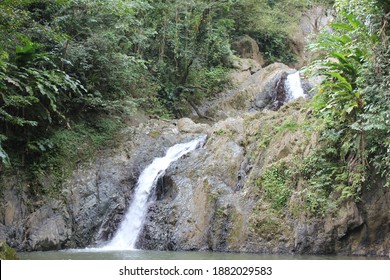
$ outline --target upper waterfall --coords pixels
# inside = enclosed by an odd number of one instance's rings
[[[287,94],[286,99],[287,102],[296,99],[300,97],[305,97],[304,90],[303,90],[299,71],[294,72],[296,73],[290,74],[288,75],[285,84],[285,89]]]

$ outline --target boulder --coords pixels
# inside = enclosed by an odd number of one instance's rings
[[[205,134],[210,127],[209,125],[205,124],[200,124],[196,123],[189,118],[182,118],[177,121],[177,127],[180,132],[184,133],[188,133],[201,134],[201,133]]]
[[[54,199],[43,206],[30,215],[26,225],[27,228],[26,233],[26,241],[30,250],[38,251],[56,250],[66,248],[66,243],[70,240],[72,232],[70,218],[63,203]]]
[[[264,65],[264,59],[261,53],[260,52],[259,47],[257,43],[254,39],[247,35],[244,35],[237,40],[232,43],[232,48],[236,53],[238,56],[245,59],[246,58],[252,59],[260,64],[260,66]]]

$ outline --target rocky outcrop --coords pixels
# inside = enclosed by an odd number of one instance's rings
[[[171,166],[160,183],[158,199],[150,206],[144,230],[138,243],[140,248],[155,250],[204,250],[238,252],[290,254],[326,254],[363,255],[370,254],[387,256],[390,237],[388,215],[390,192],[380,184],[375,189],[371,188],[363,194],[361,203],[348,198],[336,209],[319,216],[308,214],[301,197],[306,191],[302,180],[300,184],[291,187],[291,194],[285,207],[279,210],[274,208],[257,179],[271,166],[284,162],[289,166],[298,164],[297,159],[306,156],[316,143],[316,138],[300,129],[282,130],[276,134],[268,133],[273,129],[284,126],[289,118],[299,123],[310,122],[310,114],[303,110],[303,100],[298,100],[284,107],[278,112],[268,111],[244,115],[236,118],[228,118],[215,124],[208,129],[209,139],[204,148],[193,153]],[[190,126],[190,120],[187,120],[186,132]],[[268,134],[273,139],[264,139]],[[198,130],[195,124],[193,129]]]
[[[64,192],[73,223],[73,246],[78,247],[96,246],[105,241],[111,239],[132,198],[138,177],[144,168],[156,157],[162,156],[169,147],[184,139],[179,134],[175,124],[157,120],[153,120],[146,124],[141,124],[135,129],[123,131],[123,139],[115,151],[109,151],[109,155],[101,155],[96,162],[87,167],[80,168],[66,184]]]
[[[238,117],[249,111],[257,111],[265,109],[276,110],[286,103],[286,91],[285,82],[288,75],[297,71],[281,63],[274,63],[264,68],[262,68],[253,73],[248,73],[242,77],[241,74],[247,72],[237,70],[231,74],[232,78],[236,83],[234,88],[218,95],[212,100],[204,103],[199,109],[203,115],[208,116],[216,120],[222,120],[231,117]],[[302,85],[307,96],[312,96],[311,90],[315,84],[313,85],[306,80],[302,80]]]
[[[11,176],[9,177],[2,177],[1,184],[3,186],[2,191],[2,195],[0,203],[0,240],[3,240],[7,242],[10,247],[17,249],[22,249],[21,243],[24,241],[24,225],[26,217],[29,213],[29,210],[27,206],[28,201],[26,193],[29,191],[25,188],[29,186],[23,186],[23,182],[19,176]]]
[[[23,251],[38,250],[54,250],[68,248],[94,246],[111,238],[125,211],[132,198],[133,191],[139,174],[155,157],[164,155],[166,149],[186,137],[191,137],[191,134],[180,135],[175,123],[156,120],[152,120],[146,123],[141,123],[137,127],[123,130],[116,148],[104,151],[95,160],[79,166],[74,172],[73,176],[64,183],[63,189],[57,197],[32,203],[27,194],[28,185],[17,177],[2,182],[4,189],[1,201],[2,205],[0,213],[0,239],[6,240],[13,248]]]
[[[68,243],[71,239],[72,229],[69,215],[63,202],[56,200],[48,202],[28,216],[28,219],[25,226],[26,230],[25,237],[26,246],[32,250],[56,250],[68,247],[67,241]]]

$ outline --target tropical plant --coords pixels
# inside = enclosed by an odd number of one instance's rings
[[[388,89],[385,84],[389,77],[388,66],[384,61],[387,56],[388,44],[386,37],[380,34],[382,28],[377,24],[381,14],[370,14],[366,21],[361,20],[361,14],[355,15],[350,12],[356,9],[345,9],[340,12],[340,17],[335,23],[331,24],[331,31],[324,31],[319,37],[317,42],[311,45],[311,50],[318,52],[320,56],[307,70],[323,77],[323,81],[317,88],[318,93],[315,95],[313,105],[315,113],[320,116],[325,125],[322,132],[323,140],[327,142],[331,141],[337,155],[347,166],[348,184],[343,186],[340,190],[346,196],[358,197],[363,185],[366,181],[372,166],[377,166],[384,176],[383,170],[388,170],[389,163],[384,163],[389,158],[383,155],[389,147],[386,141],[375,141],[373,136],[378,137],[380,134],[383,140],[389,137],[389,131],[386,127],[386,116],[390,110],[384,101],[388,96]],[[342,1],[336,1],[336,7],[344,7]],[[378,53],[378,49],[384,50]]]

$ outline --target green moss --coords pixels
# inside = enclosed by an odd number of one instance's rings
[[[216,193],[212,192],[214,193],[210,193],[208,197],[208,202],[211,204],[215,204],[219,196],[219,195],[220,194]]]
[[[157,131],[151,131],[149,135],[154,139],[158,139],[161,135],[161,132],[156,130]]]
[[[287,131],[291,132],[295,132],[300,128],[302,127],[300,123],[299,123],[295,120],[289,118],[285,120],[280,126],[276,128],[276,130],[278,133],[282,133]]]
[[[276,211],[271,208],[267,208],[267,210],[261,209],[260,210],[259,206],[255,207],[250,218],[249,225],[257,235],[259,235],[267,239],[274,239],[276,235],[280,233],[282,226],[280,219],[277,217],[281,215]]]
[[[215,134],[219,136],[225,136],[228,132],[222,129],[219,129],[219,130],[212,132]]]
[[[229,233],[227,239],[229,244],[236,245],[234,244],[239,244],[241,239],[241,235],[243,231],[244,221],[243,214],[239,213],[233,208],[230,215],[231,215],[231,221],[232,225],[231,226],[231,230],[229,230]]]
[[[216,217],[220,219],[222,218],[226,218],[228,214],[227,212],[227,208],[226,206],[222,206],[217,208],[215,213]]]
[[[18,258],[16,254],[16,251],[10,247],[8,245],[5,241],[0,241],[0,260],[17,260]]]

